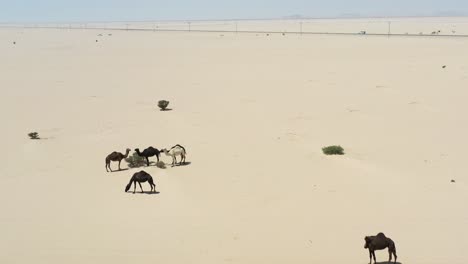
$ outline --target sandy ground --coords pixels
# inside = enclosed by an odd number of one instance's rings
[[[468,145],[468,38],[454,38],[272,35],[188,33],[114,32],[77,30],[1,29],[0,34],[0,117],[2,121],[0,175],[3,188],[0,194],[0,263],[7,263],[231,263],[368,263],[368,252],[363,248],[364,236],[383,232],[396,241],[399,261],[406,264],[468,264],[468,183],[466,156]],[[144,169],[154,177],[159,195],[125,193],[123,189],[136,169],[110,173],[105,172],[104,157],[111,152],[150,146],[166,148],[178,143],[187,147],[189,165],[162,170],[154,166]],[[345,148],[346,156],[323,156],[321,147],[339,143]],[[172,111],[159,112],[156,105],[159,99],[169,99]],[[25,135],[36,130],[44,140],[32,141]],[[387,260],[386,250],[376,253],[379,261]]]

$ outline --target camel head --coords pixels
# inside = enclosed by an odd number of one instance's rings
[[[134,151],[138,153],[140,152],[139,148],[135,148]]]
[[[126,186],[125,191],[126,192],[130,189],[131,185],[131,183],[130,183]]]
[[[161,150],[162,153],[163,151],[166,155],[168,152],[168,150],[164,148],[164,149]]]
[[[126,151],[128,153],[132,150],[129,148],[127,148]]]
[[[364,247],[365,249],[369,247],[369,243],[370,244],[372,239],[370,238],[372,237],[366,236],[365,239],[365,243]]]

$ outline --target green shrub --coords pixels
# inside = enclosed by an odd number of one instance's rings
[[[332,145],[334,146],[329,146],[322,148],[323,153],[326,155],[344,155],[344,150],[341,146],[337,145]]]
[[[40,139],[40,138],[37,132],[30,132],[32,133],[28,133],[28,136],[31,138],[29,139],[37,140],[35,139]]]
[[[133,168],[141,167],[142,166],[146,165],[146,160],[145,158],[140,156],[136,153],[133,153],[132,156],[125,158],[125,160],[128,164],[128,167]]]
[[[166,109],[169,104],[169,101],[164,100],[160,100],[158,103],[158,107],[162,110],[161,111],[167,110]]]

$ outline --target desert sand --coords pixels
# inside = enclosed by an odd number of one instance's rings
[[[468,38],[455,38],[352,36],[226,34],[189,32],[150,32],[87,30],[1,28],[0,33],[0,117],[2,122],[0,175],[3,188],[0,194],[0,263],[58,263],[257,263],[368,263],[368,253],[364,248],[364,236],[383,232],[395,241],[400,263],[412,264],[468,263],[468,176],[466,153],[468,146]],[[144,147],[168,148],[175,144],[186,146],[188,164],[163,170],[153,166],[142,168],[153,176],[158,194],[125,193],[124,189],[131,176],[141,168],[106,173],[104,158],[111,152]],[[345,156],[324,156],[321,147],[335,144],[344,146]],[[169,99],[171,111],[158,111],[157,100]],[[26,134],[36,130],[43,139],[31,141]],[[377,260],[381,262],[388,259],[387,251],[377,251]],[[417,33],[422,24],[405,20]],[[429,33],[437,22],[435,18],[424,30]],[[161,156],[166,163],[171,163],[171,157]]]

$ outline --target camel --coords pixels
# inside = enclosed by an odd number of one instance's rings
[[[121,160],[127,158],[129,153],[131,150],[128,148],[127,147],[125,155],[119,152],[117,152],[115,151],[108,155],[105,160],[106,167],[106,171],[109,172],[108,167],[112,173],[112,170],[110,166],[110,162],[113,161],[118,161],[119,163],[118,167],[120,171],[121,170],[120,166]]]
[[[125,192],[127,192],[130,188],[133,182],[134,186],[134,190],[133,193],[135,193],[136,189],[136,183],[138,182],[139,185],[142,193],[144,192],[141,185],[141,182],[145,182],[148,181],[148,184],[149,182],[151,188],[151,192],[156,192],[155,188],[156,186],[153,181],[153,180],[152,176],[144,171],[139,171],[141,172],[138,172],[133,175],[125,189]]]
[[[378,233],[377,236],[366,236],[365,239],[365,243],[364,248],[369,249],[370,264],[372,264],[372,255],[374,259],[374,263],[376,263],[375,249],[376,250],[381,250],[387,248],[388,248],[389,256],[389,263],[391,263],[392,257],[392,253],[394,257],[394,263],[396,263],[397,257],[396,252],[396,248],[395,244],[392,239],[391,239],[387,237],[382,233]]]
[[[180,155],[181,157],[179,164],[180,165],[185,162],[186,155],[186,151],[184,147],[178,144],[174,146],[168,151],[167,149],[163,149],[162,152],[164,152],[167,156],[171,156],[173,161],[172,160],[172,165],[173,167],[176,163],[177,164],[176,156]]]
[[[142,153],[137,147],[135,150],[136,153],[141,157],[142,157],[146,158],[147,164],[148,167],[149,165],[149,157],[156,156],[157,158],[158,163],[159,161],[160,151],[157,149],[150,146],[151,147],[146,148]]]

